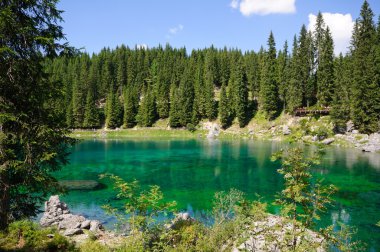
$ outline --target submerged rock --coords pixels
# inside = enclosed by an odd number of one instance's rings
[[[99,182],[98,182],[94,180],[61,180],[63,181],[59,181],[59,183],[60,185],[65,187],[70,190],[91,190],[95,189],[100,186]]]

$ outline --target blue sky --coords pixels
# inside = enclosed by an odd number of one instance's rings
[[[104,46],[114,48],[118,45],[124,44],[131,47],[138,45],[146,45],[150,47],[168,43],[175,47],[186,46],[188,52],[195,48],[203,48],[213,45],[219,48],[226,46],[246,50],[258,50],[261,45],[265,46],[269,33],[273,31],[278,49],[282,47],[285,40],[291,45],[294,34],[298,34],[302,24],[312,28],[310,24],[319,10],[324,14],[326,22],[331,27],[336,46],[336,53],[346,50],[353,22],[359,15],[363,0],[142,0],[138,1],[124,0],[61,0],[58,5],[59,9],[64,10],[63,17],[65,21],[62,25],[69,43],[77,48],[84,47],[88,53],[99,52]],[[377,18],[380,11],[380,0],[368,0],[369,3]]]

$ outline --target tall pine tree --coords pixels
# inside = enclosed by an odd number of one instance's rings
[[[278,86],[276,76],[276,53],[275,42],[274,37],[271,31],[268,41],[268,50],[266,54],[264,66],[261,80],[260,91],[260,108],[268,119],[273,119],[276,115],[278,111],[279,100],[278,93]]]
[[[379,130],[380,102],[380,88],[378,83],[376,83],[376,71],[375,56],[373,53],[376,40],[376,34],[373,19],[374,15],[367,1],[364,1],[361,9],[360,16],[355,22],[353,35],[351,45],[351,51],[353,62],[353,81],[352,88],[351,111],[351,117],[354,123],[361,132],[371,133]]]

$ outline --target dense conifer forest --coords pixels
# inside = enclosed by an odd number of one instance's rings
[[[308,31],[304,24],[291,42],[286,42],[278,51],[274,34],[270,33],[266,46],[261,48],[258,52],[252,51],[243,52],[233,48],[218,49],[212,46],[204,49],[187,52],[185,48],[174,49],[169,45],[152,48],[129,48],[123,45],[113,50],[105,48],[97,54],[89,55],[83,52],[74,57],[63,57],[46,61],[46,68],[63,93],[63,98],[56,100],[56,110],[66,115],[66,124],[72,128],[99,128],[105,126],[109,128],[142,126],[150,127],[159,119],[169,118],[170,127],[187,127],[198,124],[203,119],[214,120],[218,118],[223,128],[228,128],[235,119],[240,127],[244,127],[256,113],[261,113],[271,121],[283,112],[293,114],[297,108],[306,107],[322,108],[329,107],[337,129],[343,128],[348,120],[352,120],[361,132],[369,133],[379,131],[380,105],[380,19],[375,25],[375,16],[368,3],[364,2],[359,17],[355,23],[349,52],[345,55],[334,55],[334,44],[329,27],[325,24],[322,14],[318,14],[314,32]]]

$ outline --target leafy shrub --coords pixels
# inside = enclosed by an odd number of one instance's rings
[[[80,245],[80,247],[79,247],[81,252],[107,252],[111,251],[107,246],[103,245],[96,241],[90,240],[89,238],[89,240]]]
[[[42,228],[37,224],[31,221],[27,220],[23,220],[21,221],[17,221],[10,224],[6,232],[0,234],[0,250],[21,251],[77,251],[72,243],[63,236],[58,233],[56,229],[50,228]]]
[[[147,191],[142,189],[137,180],[131,182],[127,182],[117,176],[110,174],[104,174],[99,177],[102,178],[107,178],[112,181],[117,192],[117,198],[123,201],[124,209],[120,209],[114,208],[110,205],[106,205],[102,207],[110,214],[113,215],[117,218],[121,225],[129,226],[131,232],[144,231],[155,224],[156,220],[155,218],[162,214],[166,215],[171,212],[175,211],[176,201],[166,202],[163,200],[164,196],[159,186],[155,185],[149,187]],[[125,218],[127,214],[129,218]]]

